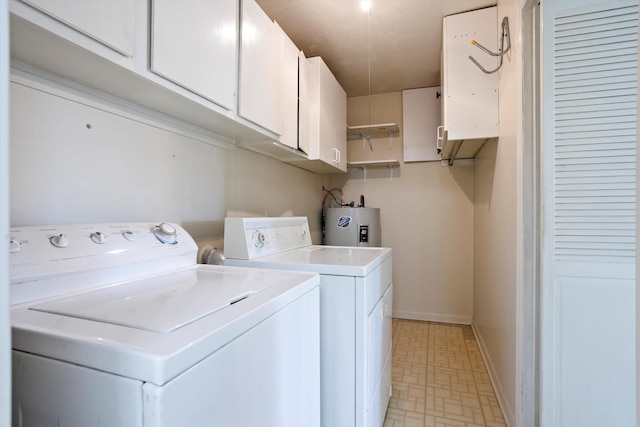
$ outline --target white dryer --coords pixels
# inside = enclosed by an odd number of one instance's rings
[[[316,272],[320,273],[321,387],[321,425],[328,427],[380,427],[383,423],[391,392],[391,325],[392,303],[392,261],[390,248],[322,246],[312,245],[307,217],[255,218],[229,218],[225,218],[225,265],[242,266]]]
[[[319,278],[317,274],[202,265],[196,265],[197,245],[179,225],[129,223],[11,228],[11,306],[13,385],[13,427],[54,425],[68,427],[114,426],[169,427],[196,426],[320,426],[319,351]]]

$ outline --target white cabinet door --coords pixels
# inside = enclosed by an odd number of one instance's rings
[[[56,0],[23,0],[23,1],[119,52],[130,57],[134,55],[135,9],[135,0],[121,0],[117,1],[109,0],[68,0],[64,1]]]
[[[439,97],[440,87],[402,90],[403,114],[403,149],[405,162],[432,161],[442,160],[436,148],[436,135],[441,115],[440,101]]]
[[[309,156],[311,149],[312,109],[312,100],[313,93],[310,80],[312,71],[310,62],[305,57],[303,52],[299,52],[299,73],[298,77],[299,81],[298,106],[298,148]]]
[[[318,139],[320,146],[320,158],[326,162],[334,165],[341,170],[346,171],[346,94],[329,69],[321,59],[318,65],[319,105],[319,134]]]
[[[308,147],[308,156],[310,160],[318,160],[322,163],[312,170],[321,173],[346,172],[346,94],[329,69],[320,57],[307,58],[306,67],[301,67],[301,81],[307,80],[308,99],[305,103],[302,97],[301,102],[306,104],[304,108],[308,108],[309,124],[309,131],[301,130],[301,134],[308,135],[309,140]]]
[[[152,0],[152,11],[151,70],[183,87],[196,93],[230,110],[235,110],[235,99],[237,75],[238,4],[238,0],[219,0],[215,1],[201,0]]]
[[[298,59],[300,52],[293,42],[289,38],[280,27],[276,24],[281,40],[282,57],[280,79],[281,88],[280,95],[280,125],[277,133],[281,134],[280,143],[296,149],[298,148]]]
[[[279,134],[280,124],[280,77],[282,49],[282,40],[277,26],[271,21],[254,0],[242,0],[241,25],[240,74],[239,89],[240,93],[238,111],[240,116],[273,132]]]

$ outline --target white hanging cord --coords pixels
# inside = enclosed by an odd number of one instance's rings
[[[371,125],[371,21],[371,6],[368,12],[368,29],[367,33],[368,41],[368,122],[369,128]],[[370,139],[370,136],[367,138],[370,150],[373,152],[373,146]]]

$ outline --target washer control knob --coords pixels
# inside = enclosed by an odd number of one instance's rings
[[[132,242],[136,240],[137,239],[137,235],[135,232],[128,230],[123,232],[122,231],[122,236],[127,240]]]
[[[166,223],[162,223],[155,227],[154,226],[153,232],[156,237],[161,243],[176,244],[177,242],[177,232],[175,228],[170,224]]]
[[[174,228],[171,224],[165,223],[161,223],[158,227],[161,232],[167,235],[171,235],[176,236],[177,234],[175,227]]]
[[[70,245],[67,236],[64,234],[58,234],[60,235],[53,236],[49,239],[52,245],[59,248],[65,248]]]
[[[99,244],[103,244],[107,241],[106,240],[107,237],[105,233],[98,231],[99,232],[95,232],[90,235],[90,238],[94,243]]]
[[[22,246],[22,242],[20,240],[13,238],[11,238],[9,243],[10,253],[16,253],[20,251]]]

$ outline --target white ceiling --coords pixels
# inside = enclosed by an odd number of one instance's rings
[[[307,57],[321,56],[327,64],[349,96],[357,96],[398,91],[411,88],[438,86],[440,82],[440,60],[442,21],[443,16],[495,5],[497,0],[372,0],[371,14],[361,11],[360,0],[256,0],[262,9],[281,26],[299,49],[303,50]],[[369,47],[372,66],[369,69]]]

